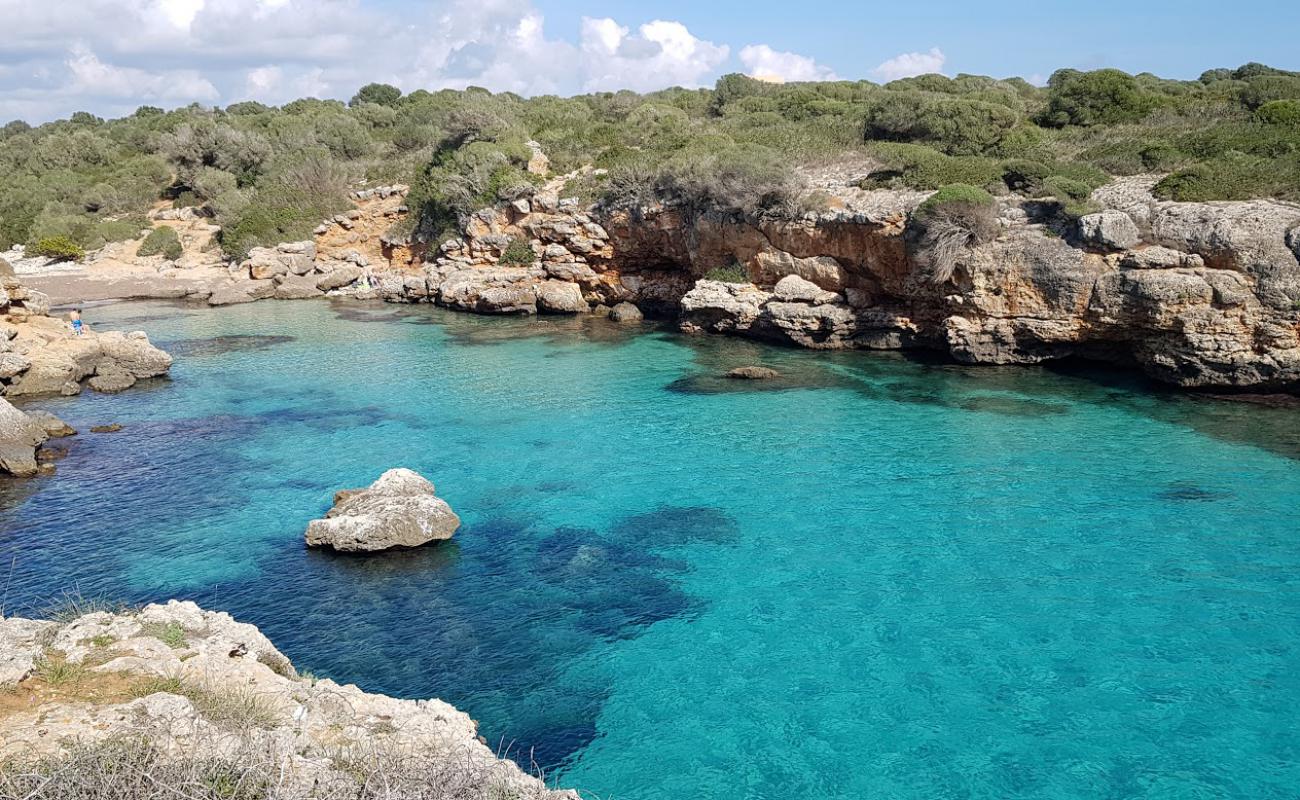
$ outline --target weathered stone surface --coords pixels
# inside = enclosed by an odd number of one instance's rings
[[[1123,254],[1120,263],[1121,267],[1129,269],[1153,269],[1198,268],[1204,267],[1204,259],[1198,255],[1185,253],[1161,246],[1152,246]]]
[[[317,287],[318,280],[315,276],[307,275],[294,275],[283,280],[277,285],[273,296],[277,299],[286,300],[309,299],[323,296],[323,292]]]
[[[444,500],[435,497],[433,484],[410,469],[394,469],[385,473],[367,489],[341,493],[339,501],[324,518],[310,523],[305,534],[308,546],[327,547],[346,552],[370,552],[400,547],[416,547],[432,541],[450,539],[461,522]]]
[[[767,284],[775,284],[786,276],[796,276],[817,286],[822,289],[834,292],[841,292],[847,284],[848,273],[835,258],[828,256],[816,256],[804,258],[797,258],[789,253],[768,247],[753,257],[758,271],[757,280]]]
[[[582,292],[578,284],[553,280],[546,280],[537,285],[536,290],[537,307],[541,312],[570,314],[577,313],[584,313],[590,308],[582,296]]]
[[[1129,215],[1119,210],[1108,209],[1097,213],[1085,215],[1079,219],[1080,236],[1085,243],[1097,247],[1108,248],[1114,250],[1122,250],[1134,247],[1142,240],[1137,226]]]
[[[773,290],[773,295],[778,301],[812,303],[816,304],[837,302],[843,300],[842,296],[834,292],[824,290],[816,284],[795,275],[788,275],[777,282]]]
[[[215,286],[207,302],[213,306],[220,306],[247,303],[273,296],[276,288],[274,282],[267,280],[240,280]]]
[[[63,438],[76,435],[77,431],[64,421],[51,412],[42,410],[25,410],[26,416],[43,429],[49,438]]]
[[[316,280],[316,286],[321,292],[342,288],[354,283],[362,277],[364,270],[356,265],[344,264],[321,276]]]
[[[18,477],[29,477],[35,475],[38,469],[35,454],[36,448],[47,440],[48,436],[42,426],[5,400],[0,398],[0,469]]]
[[[90,388],[98,392],[110,394],[119,393],[133,387],[136,382],[136,378],[128,372],[116,369],[110,369],[98,373],[87,381]]]
[[[643,319],[643,313],[635,304],[625,301],[614,306],[610,312],[609,317],[612,321],[620,323],[629,323],[638,322]]]
[[[53,622],[14,618],[0,618],[0,691],[12,690],[32,673],[36,662],[42,654],[42,643],[57,626]]]
[[[163,758],[186,757],[200,762],[218,757],[269,765],[276,798],[355,797],[365,794],[348,759],[354,753],[386,754],[426,766],[432,775],[453,776],[429,785],[432,796],[517,798],[521,800],[578,800],[576,793],[548,790],[541,780],[528,776],[513,762],[500,759],[478,736],[476,722],[440,699],[402,700],[299,674],[290,661],[255,627],[185,601],[148,605],[138,612],[86,614],[64,624],[12,618],[0,620],[0,686],[19,701],[0,715],[0,760],[58,755],[74,742],[88,746],[111,737],[147,735]],[[74,688],[51,695],[25,679],[44,655],[85,667]],[[257,721],[223,719],[188,698],[196,693],[219,698],[255,698]],[[165,690],[135,698],[133,688],[160,679],[180,685],[179,695]]]

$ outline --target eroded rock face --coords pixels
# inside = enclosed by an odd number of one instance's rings
[[[345,552],[371,552],[401,547],[418,547],[432,541],[450,539],[460,525],[459,518],[446,502],[436,497],[433,484],[409,469],[394,469],[386,472],[366,490],[344,490],[337,495],[335,504],[325,518],[311,522],[305,532],[308,546],[328,547]]]
[[[134,385],[138,380],[167,374],[172,363],[170,355],[151,344],[143,332],[96,332],[88,326],[77,336],[66,321],[47,316],[49,302],[10,278],[2,278],[9,300],[7,305],[0,305],[5,321],[0,324],[0,395],[25,396],[51,394],[74,395],[80,393],[83,381],[99,391],[121,391]]]
[[[0,399],[0,470],[19,477],[29,477],[37,474],[36,449],[50,437],[41,424],[10,404],[7,400]]]
[[[553,791],[481,742],[473,719],[438,699],[405,700],[365,692],[354,686],[299,676],[290,661],[258,629],[222,613],[206,611],[191,602],[170,602],[127,613],[94,612],[63,624],[14,618],[0,619],[0,687],[31,706],[0,716],[0,760],[59,754],[72,740],[87,746],[117,736],[146,736],[165,757],[206,759],[218,756],[274,765],[277,797],[358,796],[358,778],[340,758],[344,750],[421,761],[433,775],[454,768],[461,791],[484,797],[577,800],[576,793]],[[38,691],[34,667],[42,658],[80,666],[85,676],[59,692]]]

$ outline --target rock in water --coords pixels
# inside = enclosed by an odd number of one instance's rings
[[[5,400],[0,399],[0,470],[21,477],[29,477],[38,473],[38,467],[35,456],[36,448],[45,442],[49,437],[40,424]]]
[[[633,303],[624,301],[619,303],[610,311],[609,318],[615,322],[624,323],[639,322],[643,319],[643,315],[640,309]]]
[[[400,468],[387,471],[367,489],[340,492],[336,495],[335,504],[325,518],[311,521],[305,535],[307,546],[330,547],[341,552],[372,552],[401,547],[416,547],[432,541],[450,539],[459,526],[461,521],[445,501],[436,497],[434,485],[414,471]]]
[[[770,368],[759,366],[743,366],[731,370],[726,374],[726,378],[744,380],[762,380],[773,379],[779,377],[779,373],[775,370]]]

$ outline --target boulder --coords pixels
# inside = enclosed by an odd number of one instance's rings
[[[151,344],[143,331],[134,331],[129,333],[109,332],[99,334],[98,339],[102,352],[102,356],[97,373],[120,371],[137,378],[147,378],[159,376],[168,372],[173,361],[169,354]]]
[[[49,438],[62,438],[76,435],[77,431],[57,416],[50,412],[41,410],[34,410],[25,412],[29,418],[43,429]]]
[[[323,296],[323,292],[317,287],[318,279],[313,276],[306,276],[296,275],[287,278],[279,283],[276,287],[274,295],[275,299],[287,300],[308,299]]]
[[[25,356],[17,353],[10,352],[0,353],[0,379],[10,379],[28,370],[31,366],[31,360]]]
[[[354,283],[362,277],[363,271],[359,266],[344,264],[316,279],[316,288],[323,292],[341,288]]]
[[[577,284],[553,280],[542,281],[536,288],[536,297],[539,310],[548,313],[582,313],[587,311],[589,307],[583,296],[580,288]]]
[[[755,256],[754,260],[758,270],[758,279],[763,282],[776,282],[789,275],[797,276],[826,290],[837,292],[844,290],[848,274],[838,260],[829,256],[798,258],[789,253],[775,249],[769,246]]]
[[[102,370],[88,380],[89,387],[98,392],[109,394],[115,394],[129,389],[135,385],[136,381],[135,376],[121,369],[110,368]]]
[[[5,400],[0,399],[0,470],[19,477],[29,477],[37,474],[38,467],[35,455],[36,448],[48,439],[46,432],[37,422]]]
[[[779,301],[786,302],[799,302],[813,304],[831,303],[842,300],[841,296],[835,292],[825,290],[816,284],[796,275],[788,275],[776,283],[773,292],[774,298]]]
[[[436,497],[434,485],[414,471],[400,468],[387,471],[367,489],[340,492],[333,507],[323,519],[315,520],[308,525],[305,535],[307,546],[328,547],[341,552],[373,552],[396,548],[418,547],[432,541],[450,539],[460,525],[460,519],[445,501]]]
[[[275,285],[272,281],[254,280],[237,280],[232,282],[219,285],[214,289],[208,299],[208,303],[213,306],[220,306],[247,303],[274,296]]]
[[[54,622],[31,620],[19,618],[0,618],[0,691],[11,690],[34,671],[36,662],[44,651],[44,644],[49,634],[58,626]]]
[[[733,369],[726,373],[726,377],[730,379],[749,380],[764,380],[773,379],[779,377],[779,373],[775,370],[770,368],[759,366],[744,366]]]
[[[1082,216],[1079,220],[1079,231],[1081,239],[1088,245],[1115,250],[1124,250],[1135,246],[1141,242],[1140,232],[1132,218],[1122,211],[1110,209]]]
[[[640,309],[634,303],[625,301],[614,306],[610,312],[609,317],[612,321],[620,323],[630,323],[642,321],[644,316]]]

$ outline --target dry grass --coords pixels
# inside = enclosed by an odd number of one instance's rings
[[[142,800],[165,797],[174,800],[540,800],[545,792],[537,788],[517,789],[508,765],[483,761],[466,755],[413,754],[388,747],[346,748],[325,756],[330,772],[306,776],[285,769],[284,755],[256,737],[234,736],[224,740],[207,755],[167,752],[158,744],[164,737],[160,729],[143,728],[111,737],[98,743],[73,745],[60,756],[29,756],[0,761],[0,800]]]
[[[926,216],[924,233],[921,240],[921,262],[928,268],[930,281],[938,286],[952,280],[962,254],[970,247],[992,241],[997,235],[999,228],[995,208],[971,204],[947,204],[932,211]]]

